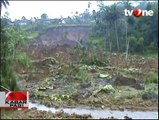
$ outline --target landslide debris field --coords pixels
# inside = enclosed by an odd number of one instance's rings
[[[79,47],[74,47],[67,45],[58,45],[54,47],[47,49],[47,46],[41,46],[43,47],[37,45],[35,49],[33,45],[26,49],[20,49],[24,52],[30,56],[31,60],[30,67],[25,67],[21,65],[15,65],[16,70],[19,74],[21,79],[18,82],[18,86],[23,90],[29,91],[29,99],[31,103],[36,103],[50,107],[59,108],[66,108],[87,107],[95,109],[99,108],[102,109],[109,109],[122,111],[126,109],[130,110],[153,111],[157,111],[158,109],[158,56],[150,58],[144,56],[138,55],[129,55],[127,60],[125,60],[125,54],[119,53],[113,53],[102,51],[98,51],[84,50]],[[92,115],[86,115],[68,114],[61,111],[54,113],[44,111],[40,111],[34,108],[27,110],[19,110],[21,111],[14,110],[12,111],[8,110],[4,111],[2,118],[11,118],[14,116],[19,119],[26,118],[92,118]]]
[[[30,101],[35,102],[39,102],[47,106],[61,107],[76,106],[89,106],[94,108],[99,107],[103,108],[122,109],[154,110],[158,110],[158,87],[157,80],[158,78],[157,73],[158,67],[157,59],[149,60],[143,57],[137,56],[130,56],[129,60],[125,61],[125,57],[121,54],[99,53],[93,53],[89,52],[85,53],[71,49],[66,51],[63,47],[64,51],[60,50],[56,54],[56,56],[48,57],[38,60],[32,61],[36,69],[34,73],[30,73],[28,74],[24,72],[21,76],[24,76],[23,81],[26,88],[24,88],[30,92]]]
[[[2,109],[1,119],[43,119],[72,118],[87,119],[91,118],[98,119],[158,119],[158,30],[158,1],[128,1],[108,2],[110,1],[81,1],[78,3],[68,2],[67,4],[63,2],[58,4],[50,3],[44,5],[45,1],[41,9],[37,15],[33,15],[29,18],[25,15],[26,11],[21,18],[12,19],[10,11],[3,12],[1,19],[1,60],[1,83],[0,87],[1,91],[29,91],[29,109]],[[2,7],[9,8],[10,1],[6,0],[2,0]],[[46,5],[51,5],[55,13],[50,14],[44,7],[49,7]],[[151,11],[152,14],[146,15],[139,14],[142,9]],[[37,5],[36,3],[31,3],[33,8],[28,8],[34,10]],[[128,14],[128,9],[133,10],[133,15]],[[84,5],[79,10],[77,6]],[[22,7],[19,3],[21,12]],[[69,6],[69,9],[65,8]]]
[[[17,70],[21,75],[21,79],[18,83],[22,90],[28,90],[30,95],[30,102],[45,105],[49,107],[61,108],[64,107],[84,107],[99,108],[103,109],[107,108],[115,110],[119,110],[123,111],[125,109],[134,110],[140,110],[145,111],[150,110],[154,111],[158,110],[158,84],[157,80],[158,64],[157,58],[150,59],[135,55],[130,55],[128,60],[126,62],[124,54],[111,53],[99,52],[94,53],[90,52],[83,52],[82,50],[75,48],[69,48],[65,46],[61,46],[52,51],[50,57],[45,57],[42,59],[34,59],[32,62],[32,66],[34,66],[33,70],[25,69],[21,66],[17,66]],[[29,118],[41,118],[43,115],[43,118],[49,118],[54,116],[54,118],[91,118],[91,115],[69,115],[63,112],[55,113],[46,112],[34,110],[30,110],[22,111],[15,111],[23,116],[23,115]],[[35,116],[30,114],[36,114]],[[21,116],[17,117],[21,119]]]

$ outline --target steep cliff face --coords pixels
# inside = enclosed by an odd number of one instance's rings
[[[92,26],[60,26],[56,27],[52,27],[48,29],[40,35],[34,40],[32,40],[28,42],[29,46],[25,48],[20,48],[21,50],[22,51],[27,53],[30,57],[35,58],[43,58],[47,56],[52,56],[56,54],[56,53],[60,51],[64,51],[64,52],[69,50],[73,47],[77,45],[81,45],[81,47],[83,47],[88,39],[89,36],[92,28],[90,27]],[[81,44],[82,41],[82,46]]]
[[[53,27],[46,30],[46,32],[37,37],[36,40],[35,40],[31,42],[30,43],[31,46],[42,47],[47,47],[49,48],[56,47],[58,44],[59,46],[64,45],[75,46],[77,44],[81,44],[78,42],[82,41],[83,43],[87,40],[91,30],[91,27],[89,26],[59,26],[57,27]]]

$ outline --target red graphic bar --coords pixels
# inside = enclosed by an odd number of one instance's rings
[[[4,99],[8,101],[17,100],[27,100],[27,92],[26,91],[24,92],[5,92],[6,99]]]

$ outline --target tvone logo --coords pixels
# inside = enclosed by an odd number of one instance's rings
[[[148,16],[153,16],[153,13],[155,13],[151,10],[143,10],[136,8],[133,10],[129,10],[125,9],[124,12],[125,12],[125,16],[130,16],[134,15],[135,17]]]

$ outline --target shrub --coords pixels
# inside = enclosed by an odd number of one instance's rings
[[[66,64],[63,63],[63,65],[62,63],[58,69],[58,74],[63,75],[63,76],[66,75],[70,78],[74,80],[87,80],[89,78],[88,73],[88,72],[85,67],[73,64],[72,63]]]
[[[145,80],[145,84],[154,83],[158,83],[158,75],[153,73]]]
[[[100,66],[104,66],[108,65],[108,60],[104,58],[102,58],[102,57],[97,55],[96,53],[92,55],[93,54],[89,53],[84,55],[83,55],[81,59],[80,63],[88,65],[95,65]]]
[[[87,70],[83,68],[79,68],[78,70],[72,70],[71,72],[71,76],[73,79],[82,80],[83,81],[88,80],[89,77],[88,74]]]
[[[19,90],[17,83],[18,75],[14,72],[8,69],[8,73],[6,77],[2,79],[1,84],[3,88],[6,88],[11,91],[15,91]],[[6,92],[6,89],[5,90]]]

